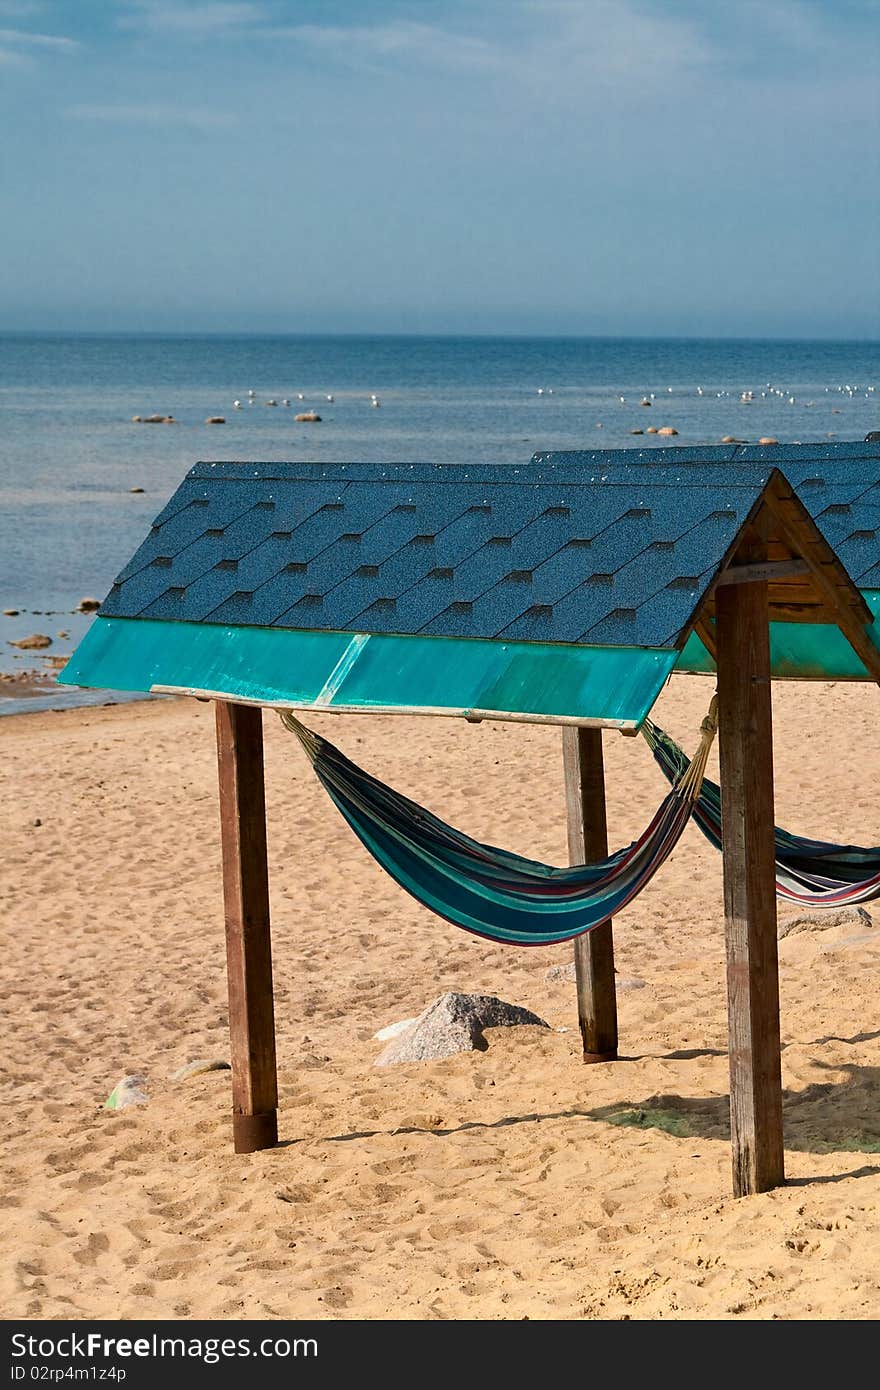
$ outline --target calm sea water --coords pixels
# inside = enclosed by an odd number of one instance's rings
[[[0,617],[0,671],[37,665],[32,654],[17,660],[8,640],[40,630],[53,638],[52,653],[68,653],[88,621],[70,612],[85,594],[102,598],[168,495],[195,461],[206,459],[351,461],[526,462],[537,448],[642,447],[671,441],[629,433],[650,424],[678,428],[677,444],[718,443],[725,434],[754,441],[768,434],[784,442],[860,438],[880,425],[880,343],[660,340],[317,337],[0,336],[0,608],[19,608],[19,618]],[[135,424],[131,416],[171,413],[175,425]],[[316,408],[321,424],[295,424],[294,414]],[[206,426],[209,415],[225,416],[224,426]]]

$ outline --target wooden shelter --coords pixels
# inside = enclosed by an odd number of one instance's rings
[[[420,713],[562,724],[570,856],[574,863],[593,862],[607,853],[601,729],[636,733],[673,668],[700,642],[692,669],[717,669],[728,978],[734,1192],[763,1191],[784,1181],[776,929],[771,702],[771,635],[792,629],[833,637],[819,665],[785,656],[785,675],[880,681],[880,650],[872,628],[874,611],[804,502],[806,486],[793,487],[772,457],[697,461],[689,450],[662,450],[647,463],[627,453],[540,456],[524,467],[337,464],[199,464],[188,474],[115,584],[63,676],[71,684],[193,694],[216,701],[233,1077],[233,1134],[237,1152],[267,1147],[277,1141],[277,1098],[264,793],[261,706],[302,710]],[[608,1062],[618,1055],[611,923],[579,939],[576,949],[579,1013],[586,1062]]]

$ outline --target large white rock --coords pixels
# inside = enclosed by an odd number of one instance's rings
[[[384,1066],[401,1063],[442,1058],[473,1050],[486,1050],[488,1046],[483,1031],[487,1027],[510,1026],[533,1026],[548,1028],[548,1024],[531,1011],[505,1002],[493,996],[473,995],[451,992],[438,997],[403,1033],[392,1039],[376,1060],[375,1065]]]

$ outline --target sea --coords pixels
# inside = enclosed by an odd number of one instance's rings
[[[770,436],[782,443],[861,439],[880,426],[880,342],[389,336],[120,336],[0,335],[0,676],[50,670],[74,648],[92,618],[76,611],[83,597],[101,599],[176,485],[195,462],[205,460],[526,463],[536,450],[719,444],[725,435],[752,442]],[[0,713],[115,699],[112,695],[51,688],[24,695],[19,681],[0,681]],[[10,643],[36,633],[50,637],[51,647],[23,652]],[[677,429],[673,439],[643,432],[650,426]],[[154,425],[132,419],[157,414],[174,421]],[[321,421],[297,424],[295,414],[315,412]]]

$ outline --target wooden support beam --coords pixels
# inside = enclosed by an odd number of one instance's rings
[[[277,1087],[270,931],[262,727],[262,712],[260,707],[217,701],[216,716],[232,1071],[234,1151],[241,1154],[273,1146],[277,1141]]]
[[[608,851],[602,735],[600,729],[565,727],[563,731],[563,753],[569,856],[571,864],[593,863],[606,858]],[[612,923],[608,922],[576,939],[574,945],[579,1021],[585,1063],[606,1062],[618,1058],[618,1036]]]
[[[695,630],[712,659],[717,662],[716,636],[714,626],[710,620],[705,608],[695,625]]]
[[[731,1134],[734,1195],[739,1196],[767,1190],[784,1182],[775,870],[772,728],[767,585],[759,583],[721,588],[716,597],[716,628],[729,1030]]]
[[[730,566],[720,574],[715,582],[716,588],[739,583],[749,583],[763,581],[791,579],[811,575],[811,570],[807,562],[799,558],[780,560]]]

